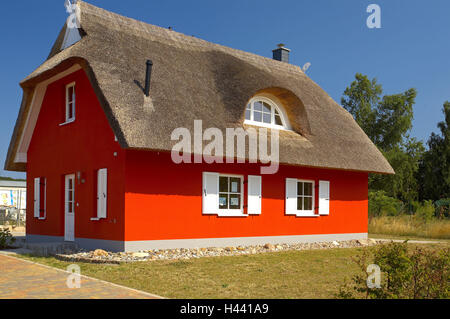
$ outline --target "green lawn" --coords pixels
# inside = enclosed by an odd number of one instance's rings
[[[351,259],[363,250],[372,248],[350,248],[346,249],[337,249],[277,252],[252,255],[201,258],[193,260],[179,261],[154,261],[115,265],[104,265],[79,263],[83,275],[86,275],[170,298],[333,298],[345,279],[349,279],[357,272],[357,268]],[[32,257],[23,257],[36,262],[64,269],[69,263],[50,258]],[[425,245],[430,248],[434,245]]]

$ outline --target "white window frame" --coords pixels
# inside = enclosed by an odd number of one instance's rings
[[[77,83],[74,82],[67,84],[65,90],[65,122],[61,124],[60,125],[60,126],[74,122],[76,117],[76,84]],[[69,89],[73,87],[73,99],[70,103],[69,101]],[[72,117],[69,118],[69,109],[70,105],[68,104],[72,104]]]
[[[236,217],[247,216],[244,212],[243,208],[244,192],[244,176],[242,175],[226,174],[220,174],[219,172],[218,179],[218,197],[217,208],[218,216],[225,217]],[[222,194],[225,192],[220,192],[220,177],[237,178],[239,178],[241,183],[240,184],[240,208],[238,209],[220,209],[219,200],[220,202],[220,194]],[[228,191],[227,194],[233,194]]]
[[[277,129],[282,130],[290,130],[290,126],[287,120],[287,116],[282,108],[278,106],[275,102],[268,98],[264,96],[256,96],[249,101],[245,107],[244,118],[244,124],[246,124],[264,127]],[[264,102],[271,106],[271,124],[267,123],[256,121],[254,119],[254,102]],[[281,119],[282,125],[275,124],[275,110],[277,111]],[[249,105],[250,105],[250,119],[246,119],[245,114]]]
[[[299,197],[306,197],[303,195],[298,195],[298,184],[299,182],[308,183],[312,183],[312,209],[310,210],[300,210],[296,209],[295,212],[295,216],[302,217],[319,217],[319,215],[314,213],[315,211],[315,201],[316,197],[315,190],[315,180],[303,179],[299,179],[291,178],[291,180],[296,180],[296,205],[298,205],[297,202]]]
[[[75,174],[65,175],[65,189],[64,194],[65,192],[64,198],[65,198],[64,202],[65,212],[68,212],[71,214],[74,214],[75,206]],[[68,195],[70,190],[72,191],[72,201],[69,200],[69,196]],[[69,184],[69,180],[72,180],[72,187],[73,188],[69,189],[68,184]],[[70,204],[71,206],[71,212],[69,212],[69,207]]]

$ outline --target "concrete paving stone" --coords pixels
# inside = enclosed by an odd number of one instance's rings
[[[62,270],[46,266],[20,259],[10,255],[0,254],[0,298],[3,299],[158,299],[162,297],[144,292],[110,283],[81,275],[81,288],[68,288],[66,282],[70,273]]]

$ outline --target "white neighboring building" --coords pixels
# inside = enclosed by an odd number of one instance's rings
[[[26,210],[26,181],[18,181],[0,180],[0,207],[7,208],[15,208],[21,210]]]

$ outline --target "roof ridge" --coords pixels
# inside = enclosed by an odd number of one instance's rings
[[[271,58],[260,55],[209,41],[193,36],[188,35],[174,30],[170,30],[165,28],[129,17],[101,8],[84,1],[78,0],[77,5],[80,5],[81,15],[85,12],[114,22],[126,28],[133,29],[154,37],[163,38],[161,31],[166,35],[165,40],[170,39],[175,43],[182,40],[185,44],[194,45],[200,48],[207,46],[213,46],[222,51],[227,51],[227,53],[234,53],[233,55],[247,58],[260,60],[284,71],[289,71],[306,76],[300,66],[275,60]]]

